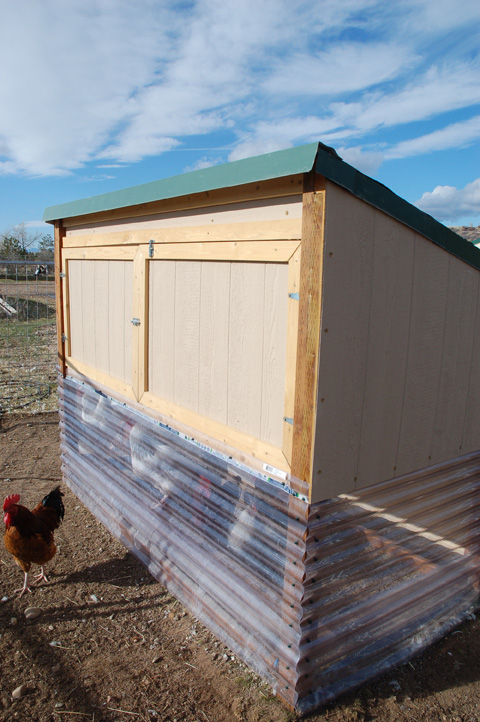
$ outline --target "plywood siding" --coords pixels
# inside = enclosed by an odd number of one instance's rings
[[[116,379],[131,384],[132,368],[132,263],[123,261],[95,261],[69,260],[67,276],[70,314],[69,323],[71,358]]]
[[[282,443],[284,407],[288,285],[288,264],[181,261],[154,261],[150,264],[149,339],[149,392],[204,416],[279,447]]]
[[[326,220],[318,398],[317,430],[314,455],[313,496],[314,501],[423,468],[480,448],[480,408],[478,401],[480,384],[479,303],[480,273],[407,227],[329,183],[326,198]]]

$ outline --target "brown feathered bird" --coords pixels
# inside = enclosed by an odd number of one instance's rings
[[[56,552],[56,546],[54,540],[54,530],[58,528],[64,516],[64,505],[62,499],[63,494],[57,486],[31,511],[18,503],[21,497],[16,493],[6,498],[3,505],[5,529],[4,539],[5,547],[13,556],[16,562],[25,573],[24,584],[22,588],[14,591],[20,591],[20,597],[27,591],[31,591],[28,582],[28,576],[32,563],[40,565],[42,570],[35,578],[33,584],[41,580],[48,581],[44,571],[44,565],[53,558]]]

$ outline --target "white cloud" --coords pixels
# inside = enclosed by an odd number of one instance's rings
[[[270,93],[313,96],[326,95],[337,96],[347,92],[357,92],[373,86],[402,74],[419,60],[411,52],[409,47],[380,42],[367,45],[358,42],[348,43],[343,42],[334,45],[327,50],[314,53],[304,53],[292,58],[284,59],[265,82],[264,86]]]
[[[416,156],[434,151],[455,148],[460,148],[480,139],[480,115],[466,121],[452,124],[446,127],[428,134],[406,141],[399,143],[387,152],[386,157],[390,159],[397,158],[403,158],[411,156]]]
[[[480,215],[480,177],[460,190],[451,186],[438,186],[431,192],[424,193],[420,199],[415,204],[421,209],[442,221],[448,221],[471,215],[476,216]]]
[[[480,19],[478,3],[468,0],[453,5],[449,0],[401,0],[393,4],[375,0],[323,0],[314,4],[307,0],[188,0],[136,0],[25,0],[17,4],[0,0],[4,8],[0,30],[0,61],[8,71],[0,74],[0,174],[24,173],[41,175],[69,173],[91,161],[104,161],[103,167],[134,162],[169,151],[180,150],[188,137],[228,132],[227,145],[237,144],[230,157],[234,159],[319,139],[345,146],[344,155],[367,170],[378,167],[383,155],[367,147],[366,135],[427,119],[437,119],[441,130],[417,139],[414,127],[409,140],[381,151],[389,158],[465,144],[477,133],[473,126],[447,127],[442,118],[446,112],[469,107],[480,100],[480,61],[468,25]]]

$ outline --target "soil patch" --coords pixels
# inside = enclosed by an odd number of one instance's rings
[[[34,587],[33,592],[20,598],[13,591],[22,585],[24,575],[1,545],[0,657],[3,665],[0,680],[0,719],[15,719],[24,722],[70,722],[83,719],[95,722],[131,722],[135,720],[170,722],[290,722],[297,717],[272,695],[270,688],[254,675],[185,610],[64,486],[66,518],[56,535],[58,553],[46,569],[51,583]],[[326,721],[345,722],[380,720],[384,722],[419,721],[477,722],[480,716],[480,622],[471,619],[421,656],[305,719],[315,722]],[[0,477],[2,497],[19,492],[25,505],[32,507],[61,480],[57,414],[53,413],[30,416],[5,415],[0,430]],[[41,608],[40,617],[27,621],[24,610],[32,606]],[[20,687],[20,699],[12,699],[12,692]]]

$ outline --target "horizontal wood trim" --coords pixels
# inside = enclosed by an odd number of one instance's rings
[[[151,240],[157,243],[183,243],[220,241],[247,241],[297,239],[301,238],[301,218],[272,221],[266,221],[203,225],[133,231],[129,230],[100,234],[90,234],[70,236],[65,237],[64,248],[85,248],[97,246],[117,246],[147,244]]]
[[[113,247],[108,246],[104,247],[82,248],[64,248],[62,255],[64,261],[75,260],[112,260],[133,261],[137,252],[137,246],[125,246]]]
[[[134,218],[156,213],[164,213],[206,207],[213,205],[222,205],[235,202],[241,202],[287,196],[296,193],[301,193],[303,189],[303,174],[298,174],[284,178],[280,178],[210,191],[126,207],[64,219],[63,224],[64,228],[75,227],[94,222],[102,222],[115,221],[127,218]]]
[[[133,389],[131,385],[113,377],[89,365],[70,357],[66,359],[67,367],[77,373],[120,394],[130,399],[135,401],[136,399]]]
[[[277,468],[286,472],[290,472],[290,467],[281,449],[220,423],[178,405],[173,402],[160,398],[150,392],[145,392],[140,400],[141,404],[151,408],[174,421],[177,421],[193,429],[201,429],[202,433],[212,437],[227,445],[231,446]]]
[[[227,242],[176,244],[159,244],[154,246],[154,260],[194,260],[219,261],[288,262],[300,245],[300,240],[282,240],[278,241],[247,241],[239,243],[233,241]],[[144,244],[140,246],[98,247],[79,249],[72,248],[64,250],[63,257],[65,261],[74,260],[134,260],[138,249],[143,249],[144,255],[148,257],[148,246]]]

